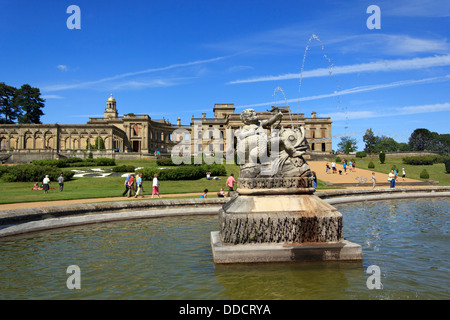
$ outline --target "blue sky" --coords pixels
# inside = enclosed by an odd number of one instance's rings
[[[214,103],[234,103],[237,111],[253,106],[256,111],[265,111],[273,105],[290,105],[292,111],[332,117],[333,147],[340,141],[340,136],[347,135],[357,138],[359,151],[364,148],[362,137],[367,128],[372,128],[376,134],[392,137],[399,142],[406,142],[414,129],[424,128],[441,133],[449,133],[450,101],[450,1],[341,1],[259,0],[195,1],[179,0],[149,1],[46,1],[0,0],[0,81],[18,87],[25,83],[40,88],[46,103],[42,123],[79,124],[86,123],[89,117],[101,117],[111,91],[116,99],[119,113],[149,114],[154,119],[166,118],[175,123],[179,115],[183,124],[189,124],[192,115],[199,118],[204,111],[211,118]],[[69,5],[77,5],[81,10],[81,29],[68,29],[66,23],[71,14],[66,12]],[[372,14],[365,12],[370,5],[377,5],[381,11],[381,29],[369,29],[365,23]]]

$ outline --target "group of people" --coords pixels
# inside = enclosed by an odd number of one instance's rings
[[[44,193],[48,193],[49,190],[54,189],[50,187],[50,179],[48,175],[46,175],[43,180],[41,185],[37,181],[34,185],[31,190],[33,191],[38,190],[44,190]],[[57,178],[58,185],[59,183],[59,188],[60,192],[62,192],[64,187],[64,179],[63,174],[59,174],[61,175]]]
[[[398,173],[396,169],[397,168],[395,168],[391,170],[391,171],[388,175],[388,180],[390,183],[390,188],[395,188],[395,184],[398,178]],[[402,168],[402,180],[405,181],[406,173],[405,168]]]
[[[122,195],[123,196],[132,197],[134,192],[134,198],[137,198],[139,196],[144,197],[143,193],[144,191],[143,186],[143,182],[142,173],[138,172],[135,177],[132,173],[128,174],[124,182],[125,190]],[[159,189],[159,183],[158,176],[159,175],[155,174],[153,179],[152,188],[152,199],[156,194],[159,199],[160,198]]]
[[[390,184],[390,188],[395,188],[396,181],[398,180],[398,173],[396,169],[392,169],[388,175],[388,181]],[[372,175],[370,180],[372,181],[372,187],[375,188],[376,184],[375,172],[372,172]],[[406,173],[406,172],[405,168],[402,168],[402,180],[405,181]]]
[[[348,163],[345,157],[342,161],[343,170],[338,170],[336,166],[336,162],[334,161],[332,161],[331,166],[330,168],[330,164],[327,161],[326,166],[326,173],[329,174],[337,174],[339,171],[339,173],[341,176],[343,172],[345,176],[347,174],[347,170],[350,172],[356,172],[356,161],[354,161],[350,160]]]
[[[234,185],[236,182],[235,178],[233,173],[231,173],[229,177],[228,177],[226,181],[226,185],[228,188],[228,196],[229,198],[234,190]],[[226,197],[225,196],[225,191],[223,187],[222,186],[219,192],[217,192],[217,196],[220,198]],[[207,198],[207,195],[209,191],[208,189],[204,189],[203,193],[200,196],[200,198]],[[208,176],[207,174],[207,180],[212,180],[208,177],[210,177],[210,175]]]

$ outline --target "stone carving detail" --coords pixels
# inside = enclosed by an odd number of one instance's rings
[[[312,181],[312,177],[295,177],[291,178],[281,177],[275,177],[273,178],[239,178],[239,188],[244,189],[263,189],[286,188],[311,188],[313,185]]]
[[[312,188],[312,172],[303,157],[308,147],[306,146],[304,127],[279,129],[275,126],[268,135],[266,130],[270,130],[272,125],[282,118],[282,113],[275,114],[267,120],[260,122],[257,117],[256,112],[252,109],[246,109],[241,114],[241,119],[245,125],[236,134],[238,141],[237,150],[239,159],[241,163],[239,179],[239,190],[251,189],[304,189],[304,193],[310,193],[314,191]],[[297,190],[292,193],[301,193]]]
[[[330,217],[306,217],[281,215],[272,215],[268,218],[266,214],[254,214],[226,215],[221,210],[219,218],[221,230],[220,234],[223,242],[231,244],[264,243],[297,243],[338,242],[343,239],[342,226],[343,228],[343,220],[342,216]]]

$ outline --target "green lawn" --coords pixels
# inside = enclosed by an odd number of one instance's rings
[[[64,191],[60,192],[58,183],[53,181],[50,186],[55,189],[46,194],[42,190],[36,191],[31,190],[33,183],[27,182],[16,182],[12,183],[0,182],[0,192],[2,196],[0,200],[0,204],[26,202],[96,198],[117,197],[119,201],[128,199],[122,196],[124,189],[124,178],[120,177],[81,177],[65,182]],[[227,192],[225,185],[228,174],[233,173],[237,181],[239,174],[239,166],[225,164],[227,172],[227,176],[221,176],[219,180],[206,180],[206,178],[195,180],[167,181],[160,181],[160,195],[191,193],[197,193],[199,196],[185,196],[191,198],[195,198],[200,196],[204,189],[209,189],[208,197],[211,198],[217,197],[216,193],[223,187]],[[120,160],[116,161],[116,165],[133,165],[137,167],[156,167],[156,160],[146,159],[138,159],[136,160]],[[152,181],[144,181],[144,195],[151,195],[152,191]],[[319,179],[318,184],[318,189],[327,189],[332,188],[326,186]],[[89,168],[76,168],[81,170]]]
[[[430,165],[409,165],[403,164],[401,157],[392,157],[386,156],[385,164],[381,164],[378,158],[364,158],[356,160],[356,166],[363,169],[371,170],[375,172],[383,173],[388,174],[394,164],[398,167],[399,175],[401,177],[402,168],[405,168],[407,178],[415,179],[423,181],[426,179],[420,179],[420,174],[424,168],[429,174],[429,180],[439,181],[439,185],[444,186],[450,185],[450,174],[446,174],[445,165],[441,163]],[[375,168],[371,169],[367,168],[370,161],[374,162]]]

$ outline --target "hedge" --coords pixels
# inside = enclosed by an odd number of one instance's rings
[[[153,168],[145,168],[141,170],[144,180],[152,180],[155,174],[157,174],[159,180],[195,180],[206,177],[206,172],[211,172],[211,176],[224,176],[227,174],[224,165],[219,165],[214,164],[210,165],[187,165],[179,166],[172,168],[161,169]]]
[[[367,156],[366,152],[364,151],[359,151],[361,152],[356,152],[356,157],[358,158],[362,158]]]
[[[33,165],[42,166],[51,166],[60,168],[71,167],[76,167],[99,166],[115,166],[115,160],[108,158],[100,158],[83,160],[83,159],[74,157],[76,158],[67,158],[55,160],[49,159],[40,160],[36,160],[32,162]]]
[[[445,163],[446,160],[450,159],[448,156],[430,155],[426,155],[428,156],[414,156],[401,158],[404,164],[417,165],[431,165],[435,163]]]
[[[199,158],[199,155],[197,158],[193,157],[192,156],[190,160],[190,164],[183,163],[181,164],[175,164],[172,160],[172,158],[165,158],[157,159],[156,162],[157,165],[162,167],[169,166],[189,165],[203,165],[207,164],[205,161],[204,157]],[[197,163],[195,162],[200,162],[201,159],[201,163]],[[220,157],[217,159],[221,159]]]
[[[1,167],[0,174],[0,180],[7,182],[41,182],[47,174],[51,181],[56,181],[62,172],[65,181],[68,181],[72,179],[75,173],[71,171],[63,171],[56,167],[52,166],[43,166],[31,165],[28,164],[24,165],[20,165],[8,167]]]

